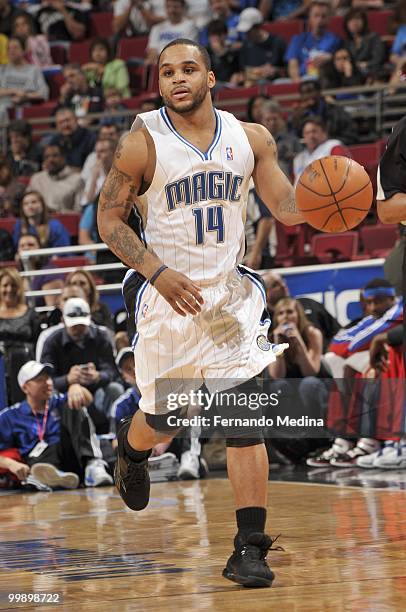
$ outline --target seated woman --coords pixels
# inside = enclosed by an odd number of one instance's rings
[[[277,302],[273,316],[273,320],[276,326],[272,333],[272,341],[277,344],[288,343],[289,347],[282,356],[268,366],[268,371],[271,378],[281,388],[281,379],[300,379],[296,387],[287,383],[282,386],[285,399],[293,393],[301,398],[300,405],[305,408],[307,416],[319,418],[323,416],[326,405],[328,394],[327,389],[320,377],[330,377],[329,373],[321,362],[323,341],[321,331],[312,325],[306,318],[302,305],[293,298],[283,298]]]
[[[56,219],[50,219],[48,209],[42,196],[38,191],[28,191],[24,195],[21,201],[20,210],[20,219],[17,220],[13,230],[13,238],[15,246],[17,246],[20,236],[27,234],[33,235],[37,237],[40,244],[40,248],[50,248],[66,246],[70,246],[71,242],[70,235],[62,223]]]
[[[325,63],[320,70],[320,78],[323,89],[332,89],[350,87],[361,85],[365,82],[366,78],[360,71],[352,58],[350,53],[347,49],[342,47],[335,51],[331,60]],[[356,97],[354,94],[338,94],[335,99],[350,99]]]
[[[0,344],[5,355],[8,384],[9,404],[16,401],[21,397],[21,391],[18,387],[15,374],[24,363],[34,357],[34,347],[40,331],[40,322],[37,314],[33,308],[28,307],[24,293],[23,279],[15,269],[5,268],[0,271]]]
[[[53,65],[49,44],[45,35],[41,34],[36,34],[32,18],[28,13],[19,13],[14,19],[12,29],[12,35],[22,39],[26,45],[26,58],[28,62],[42,69]]]
[[[126,64],[122,59],[113,59],[113,55],[108,41],[102,38],[98,38],[93,41],[90,47],[90,61],[82,66],[91,87],[102,86],[104,90],[111,88],[117,89],[121,94],[123,98],[127,98],[131,96],[129,85],[129,76]]]
[[[108,327],[109,329],[113,329],[113,317],[107,305],[99,301],[99,295],[92,274],[82,269],[77,269],[77,270],[68,274],[65,280],[65,286],[80,286],[84,291],[86,300],[89,304],[91,313],[92,322],[98,325],[102,325]]]
[[[374,79],[382,67],[385,61],[386,51],[385,46],[379,35],[375,32],[369,32],[367,13],[363,10],[354,8],[349,10],[344,19],[344,28],[346,35],[344,47],[349,51],[355,62],[357,69],[363,74]]]

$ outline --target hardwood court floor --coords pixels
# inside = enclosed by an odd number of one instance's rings
[[[113,488],[0,496],[0,609],[17,609],[7,603],[7,593],[60,593],[63,604],[39,607],[35,609],[66,610],[158,612],[236,611],[314,612],[325,611],[377,612],[406,610],[406,491],[342,487],[325,485],[278,482],[270,483],[268,527],[271,535],[281,533],[280,544],[285,548],[285,552],[270,552],[268,559],[277,576],[272,589],[247,590],[223,579],[220,573],[231,550],[234,522],[230,485],[226,479],[210,479],[205,481],[153,485],[151,505],[143,513],[134,513],[126,509]],[[34,609],[34,605],[24,604],[18,608]]]

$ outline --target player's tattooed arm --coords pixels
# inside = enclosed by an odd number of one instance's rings
[[[304,220],[296,205],[294,191],[293,187],[278,165],[278,154],[276,142],[268,130],[262,126],[255,124],[242,124],[247,136],[254,154],[255,164],[253,173],[253,177],[257,193],[274,217],[286,225],[295,225],[303,222]]]
[[[100,235],[109,248],[117,255],[124,264],[138,271],[149,279],[162,264],[161,260],[151,250],[146,248],[142,241],[128,225],[128,217],[135,203],[135,199],[143,179],[148,157],[145,139],[140,133],[126,135],[120,142],[117,148],[113,164],[101,191],[98,208],[98,226]]]

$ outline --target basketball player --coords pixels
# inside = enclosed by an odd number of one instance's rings
[[[403,245],[403,318],[404,330],[403,339],[404,363],[406,368],[406,314],[405,310],[406,274],[406,116],[395,125],[387,143],[387,147],[382,157],[378,168],[377,185],[377,208],[379,219],[384,223],[401,223],[401,238]]]
[[[266,301],[263,285],[251,271],[238,265],[244,252],[244,222],[249,180],[253,176],[259,195],[277,219],[290,225],[304,221],[296,208],[293,189],[278,165],[274,139],[262,125],[241,123],[231,114],[213,109],[210,93],[216,82],[206,49],[193,41],[178,39],[166,45],[159,58],[159,86],[165,107],[137,116],[129,134],[122,139],[117,149],[114,163],[103,188],[98,209],[99,233],[109,247],[130,269],[124,280],[123,292],[136,327],[134,341],[137,382],[141,393],[140,410],[118,430],[118,458],[115,474],[116,485],[125,503],[134,510],[144,509],[149,499],[148,457],[153,446],[174,436],[166,420],[168,411],[155,385],[156,379],[169,379],[182,392],[192,385],[197,390],[204,381],[208,388],[213,379],[253,379],[276,356],[266,338],[269,321],[260,321]],[[265,557],[273,541],[264,532],[266,518],[268,463],[262,432],[254,428],[227,439],[228,472],[234,493],[238,531],[234,541],[235,548],[223,573],[225,577],[249,587],[270,587],[274,577]],[[181,414],[179,408],[170,414]]]

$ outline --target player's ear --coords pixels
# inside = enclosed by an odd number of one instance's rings
[[[213,71],[208,71],[208,85],[209,89],[215,88],[214,87],[216,83],[216,79]]]

